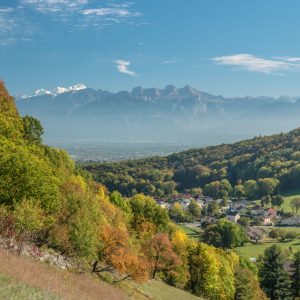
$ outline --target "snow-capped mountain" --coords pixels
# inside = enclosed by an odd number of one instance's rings
[[[39,89],[35,91],[34,96],[52,95],[55,96],[59,94],[65,93],[66,92],[83,90],[87,88],[84,84],[80,83],[79,83],[72,86],[66,87],[58,87],[53,90],[52,91],[43,89]]]
[[[33,115],[41,120],[49,137],[54,138],[85,139],[116,141],[158,141],[205,145],[224,142],[229,142],[257,135],[286,131],[300,126],[300,97],[290,97],[286,96],[278,98],[262,97],[227,98],[203,92],[189,86],[178,88],[170,84],[162,89],[137,87],[130,91],[121,91],[116,93],[88,88],[82,84],[78,84],[65,88],[60,87],[52,91],[42,89],[36,92],[36,96],[29,97],[18,101],[17,104],[21,114]]]

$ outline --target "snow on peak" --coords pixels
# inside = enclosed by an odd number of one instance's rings
[[[80,83],[72,86],[66,87],[57,87],[55,91],[54,90],[54,94],[59,94],[71,91],[77,91],[82,90],[87,88],[84,84]]]
[[[36,89],[34,96],[51,95],[52,94],[51,91],[50,91],[43,89],[38,89],[37,91]]]
[[[58,87],[52,91],[47,90],[43,89],[37,89],[39,90],[35,91],[34,96],[51,95],[55,96],[59,94],[66,93],[64,92],[77,91],[82,90],[87,88],[84,84],[80,83],[79,83],[72,86],[66,87]]]

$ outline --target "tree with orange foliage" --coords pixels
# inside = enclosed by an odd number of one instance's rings
[[[117,281],[121,281],[126,279],[131,278],[138,281],[143,281],[147,280],[148,276],[147,268],[148,270],[147,261],[143,257],[137,254],[134,248],[131,244],[128,232],[124,229],[119,228],[109,225],[105,225],[102,231],[101,240],[102,238],[102,243],[101,248],[99,252],[99,260],[95,261],[93,265],[93,272],[98,273],[106,271],[113,271],[115,270],[121,274],[125,274],[122,279]],[[101,264],[101,267],[98,265]]]
[[[167,234],[165,233],[158,233],[151,238],[144,246],[144,251],[148,259],[150,266],[153,280],[155,278],[157,273],[160,272],[167,274],[169,273],[176,272],[176,267],[181,264],[181,260],[174,251],[171,243]]]

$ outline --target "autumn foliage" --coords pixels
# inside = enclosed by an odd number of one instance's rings
[[[95,183],[87,173],[78,168],[66,152],[43,145],[41,139],[42,129],[39,122],[31,117],[22,118],[17,112],[13,99],[7,92],[2,82],[0,82],[0,236],[54,249],[76,261],[81,271],[90,272],[104,278],[108,273],[114,283],[127,279],[142,281],[150,279],[158,279],[177,287],[188,290],[197,295],[216,300],[234,299],[236,292],[241,293],[241,281],[236,280],[235,274],[245,275],[248,271],[238,273],[239,261],[237,255],[216,248],[203,243],[191,240],[171,221],[166,210],[160,207],[153,198],[139,193],[128,199],[116,192],[109,192],[103,185]],[[251,278],[251,284],[257,284],[257,279],[254,274]],[[199,211],[191,210],[195,215],[199,216]]]

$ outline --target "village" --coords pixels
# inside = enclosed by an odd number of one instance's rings
[[[203,195],[194,195],[187,193],[182,193],[169,198],[157,200],[157,203],[162,207],[168,210],[170,216],[176,223],[186,227],[200,231],[209,225],[217,223],[220,219],[226,219],[243,227],[248,236],[249,241],[257,243],[267,236],[272,228],[276,228],[295,227],[300,226],[300,216],[290,212],[286,212],[279,207],[274,207],[271,205],[263,205],[258,201],[250,201],[245,197],[236,198],[234,197],[229,197],[226,199],[214,199],[211,197]],[[186,212],[187,216],[191,216],[189,212],[192,203],[198,206],[200,215],[191,217],[190,219],[187,217],[186,220],[178,218],[174,214],[174,207],[177,206],[177,214],[179,211],[179,204],[182,212]]]

